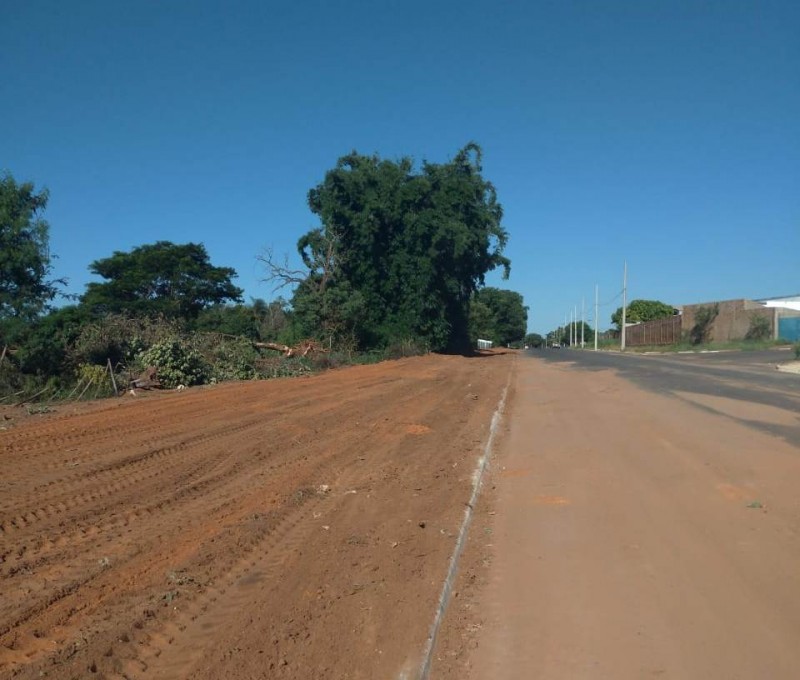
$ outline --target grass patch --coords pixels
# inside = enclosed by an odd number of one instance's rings
[[[771,349],[791,346],[787,341],[780,340],[741,340],[695,344],[688,340],[670,345],[627,345],[625,351],[631,353],[659,352],[663,353],[692,352],[732,350],[743,351],[754,351]],[[611,351],[620,351],[620,340],[615,340],[598,341],[598,350]],[[793,347],[797,358],[800,358],[800,342]],[[594,351],[593,344],[587,343],[583,351]],[[572,349],[580,350],[580,346],[576,346]]]
[[[785,347],[789,344],[780,340],[735,340],[730,341],[695,344],[691,342],[683,342],[672,345],[630,346],[626,347],[626,351],[637,353],[648,352],[654,352],[671,353],[691,351],[693,352],[733,350],[740,351],[757,351]]]

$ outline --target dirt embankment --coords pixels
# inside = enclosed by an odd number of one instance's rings
[[[114,400],[80,413],[34,418],[0,435],[0,678],[337,678],[414,677],[470,489],[472,470],[484,444],[492,414],[508,376],[513,354],[471,359],[433,356],[330,372],[313,378],[226,385],[146,398]]]

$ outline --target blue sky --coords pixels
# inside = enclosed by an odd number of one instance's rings
[[[496,185],[510,236],[511,279],[490,275],[486,282],[520,291],[530,308],[530,331],[550,331],[599,284],[601,302],[612,300],[621,290],[623,261],[629,262],[629,295],[676,304],[800,293],[800,3],[791,1],[473,2],[351,0],[347,2],[5,2],[0,25],[3,67],[0,88],[0,168],[51,190],[48,212],[56,275],[69,277],[71,292],[83,292],[90,261],[155,240],[204,242],[214,264],[234,267],[247,296],[272,298],[255,258],[265,247],[293,254],[298,236],[317,224],[306,204],[306,193],[345,152],[445,161],[471,139],[484,147],[484,175]],[[619,298],[600,309],[600,328],[606,328]]]

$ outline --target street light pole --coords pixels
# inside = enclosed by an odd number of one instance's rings
[[[624,351],[626,347],[626,316],[627,294],[627,262],[625,261],[624,265],[623,288],[622,324],[621,331],[621,351]]]
[[[598,320],[598,286],[596,283],[595,298],[595,316],[594,320],[595,324],[594,335],[594,351],[597,351],[598,347],[598,331],[599,327]]]
[[[582,298],[582,304],[581,327],[581,348],[583,349],[585,346],[585,298]]]
[[[573,326],[574,344],[577,345],[578,343],[577,336],[578,338],[577,331],[577,305],[575,305],[573,309]]]

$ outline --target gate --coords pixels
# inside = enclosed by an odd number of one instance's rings
[[[654,345],[669,345],[678,343],[681,339],[681,316],[673,316],[626,327],[626,344],[631,346]]]
[[[778,326],[778,337],[781,339],[794,342],[800,340],[800,316],[794,317],[779,318]]]

